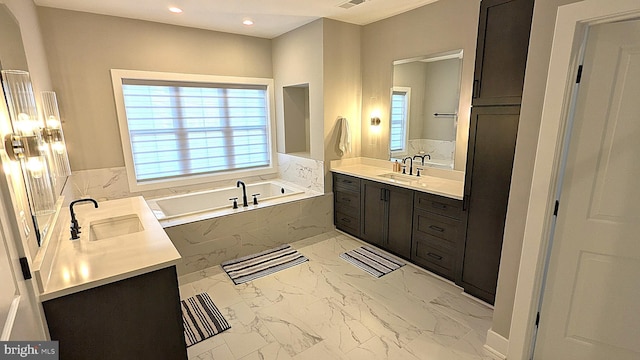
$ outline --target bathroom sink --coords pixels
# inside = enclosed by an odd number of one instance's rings
[[[392,173],[384,173],[386,174],[379,175],[379,176],[390,180],[394,182],[405,184],[408,184],[418,179],[416,177],[404,174]]]
[[[121,216],[93,221],[89,224],[90,230],[90,240],[94,241],[139,232],[145,230],[139,218],[136,214],[130,214]]]

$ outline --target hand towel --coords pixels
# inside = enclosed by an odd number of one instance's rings
[[[342,156],[346,153],[351,153],[351,137],[350,133],[349,126],[347,119],[343,117],[338,118],[340,128],[339,147],[340,152],[340,156]]]

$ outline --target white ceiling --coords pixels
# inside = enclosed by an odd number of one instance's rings
[[[35,0],[36,5],[72,10],[152,21],[171,24],[269,38],[273,38],[317,19],[324,17],[360,25],[364,25],[426,5],[438,0],[368,0],[349,9],[338,7],[349,0]],[[174,14],[167,10],[171,5],[184,9],[182,14]],[[249,28],[241,23],[246,18],[251,18],[255,24]]]

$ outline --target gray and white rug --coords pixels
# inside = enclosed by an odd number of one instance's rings
[[[340,254],[340,257],[345,260],[372,275],[378,278],[395,270],[405,265],[405,263],[387,254],[372,248],[365,246]]]
[[[236,285],[244,283],[308,261],[307,258],[287,244],[279,247],[237,259],[221,263],[222,268]]]
[[[207,293],[201,293],[181,301],[182,316],[184,328],[184,334],[187,347],[191,346],[226,330],[230,328],[230,325],[217,308]]]

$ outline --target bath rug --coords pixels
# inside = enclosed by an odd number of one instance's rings
[[[365,246],[340,254],[341,258],[372,275],[373,276],[378,278],[395,270],[405,265],[405,263],[389,255]]]
[[[217,308],[207,293],[201,293],[181,301],[182,316],[184,329],[184,334],[187,346],[191,346],[220,333],[230,328],[230,325]]]
[[[221,263],[222,268],[236,285],[244,283],[276,272],[302,263],[308,261],[307,258],[287,244],[279,247],[237,259]]]

